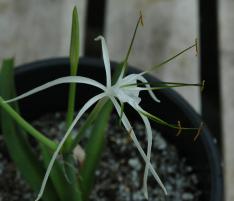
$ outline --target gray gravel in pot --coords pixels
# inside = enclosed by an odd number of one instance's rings
[[[142,181],[144,169],[144,163],[134,145],[131,141],[127,133],[119,126],[117,117],[113,115],[107,133],[107,145],[103,154],[101,163],[96,173],[96,178],[95,185],[90,197],[90,201],[141,201],[145,200],[142,190]],[[160,133],[153,129],[153,143],[151,161],[153,165],[163,181],[169,195],[166,198],[152,175],[149,175],[148,182],[149,201],[199,201],[201,192],[198,188],[199,182],[196,175],[193,171],[193,168],[189,165],[184,157],[179,155],[175,146],[167,142]],[[12,163],[2,152],[5,149],[2,137],[0,143],[0,201],[17,201],[15,200],[27,201],[32,200],[33,194],[30,189],[22,179]],[[66,116],[62,113],[57,113],[44,116],[38,120],[33,122],[34,126],[51,137],[59,139],[65,132],[65,125],[64,120]],[[146,145],[145,126],[140,122],[135,122],[134,126],[134,130],[144,149],[146,149]],[[83,140],[84,144],[86,139]]]

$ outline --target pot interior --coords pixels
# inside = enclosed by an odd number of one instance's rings
[[[222,181],[220,164],[220,160],[212,138],[207,128],[205,126],[200,136],[194,143],[193,138],[197,131],[190,132],[184,131],[178,136],[176,136],[177,131],[169,128],[152,123],[151,125],[157,130],[161,132],[168,141],[176,145],[180,155],[185,156],[189,164],[191,165],[198,176],[200,181],[200,188],[202,192],[202,200],[221,200],[222,188]],[[171,90],[162,90],[157,92],[157,97],[161,100],[160,104],[153,101],[147,93],[142,93],[141,96],[144,96],[143,100],[141,104],[144,109],[171,123],[176,124],[179,119],[184,127],[199,127],[201,121],[199,117],[183,98],[181,98],[178,94]],[[69,74],[69,63],[68,59],[54,59],[28,64],[16,69],[16,77],[17,95],[35,87],[52,80]],[[20,101],[20,107],[23,115],[26,119],[31,120],[39,117],[46,113],[58,111],[65,111],[67,106],[68,85],[60,85],[51,88]],[[99,81],[100,82],[105,83],[105,74],[102,61],[90,59],[81,59],[78,71],[78,75],[86,76]],[[85,85],[80,85],[77,88],[77,109],[95,94],[99,93],[100,91],[93,87]],[[127,107],[126,112],[131,120],[136,119],[138,115],[131,108]],[[155,78],[148,76],[148,81],[159,81]],[[130,68],[129,72],[138,72],[131,68]],[[112,62],[112,67],[114,68],[116,64]]]

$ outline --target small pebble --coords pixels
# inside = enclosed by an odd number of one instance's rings
[[[128,160],[128,164],[133,168],[138,171],[141,170],[141,166],[142,167],[140,162],[137,158],[133,159],[134,158]]]
[[[183,193],[182,195],[182,199],[186,201],[189,200],[193,200],[194,198],[194,196],[190,193]]]
[[[107,129],[107,140],[105,149],[99,167],[95,173],[96,177],[96,182],[90,196],[89,201],[146,201],[142,189],[142,183],[145,164],[136,148],[123,129],[116,123],[118,118],[113,115],[110,125],[112,125],[111,129]],[[151,161],[153,166],[163,181],[169,194],[166,198],[152,175],[149,172],[148,181],[148,193],[150,201],[201,201],[199,198],[202,192],[198,189],[199,183],[198,177],[193,171],[192,167],[187,163],[185,158],[181,157],[177,152],[176,147],[167,142],[160,133],[153,129],[152,131],[154,136],[152,150]],[[21,178],[13,166],[6,159],[0,161],[0,172],[1,176],[0,183],[0,201],[7,201],[5,200],[15,201],[19,200],[24,201],[31,201],[35,196],[30,190],[27,184]],[[66,115],[62,113],[56,113],[53,115],[48,115],[41,119],[34,122],[37,129],[41,130],[51,138],[59,139],[63,136],[66,129],[66,125],[64,121],[66,119]],[[134,125],[137,137],[145,150],[147,149],[147,138],[145,134],[145,128],[143,124],[135,122]],[[88,137],[83,139],[81,145],[87,141]],[[82,125],[82,119],[78,126]],[[1,145],[2,141],[0,141],[0,149]],[[8,185],[8,189],[4,188]],[[12,188],[13,186],[18,188]]]
[[[166,141],[159,135],[158,134],[154,140],[154,144],[157,148],[158,150],[162,150],[166,149],[167,145]]]
[[[218,139],[214,138],[213,139],[214,144],[217,144],[217,140]]]

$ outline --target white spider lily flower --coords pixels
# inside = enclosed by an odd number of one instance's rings
[[[109,98],[113,104],[118,114],[121,118],[121,121],[127,132],[128,132],[139,152],[146,164],[144,172],[143,185],[143,189],[145,197],[148,198],[147,184],[148,172],[150,171],[156,180],[163,190],[166,195],[167,193],[166,189],[164,186],[158,175],[154,169],[150,161],[152,142],[152,131],[149,120],[144,114],[145,111],[140,107],[141,98],[139,96],[140,91],[148,89],[150,95],[155,102],[160,102],[156,97],[150,88],[150,84],[144,84],[147,86],[144,88],[136,86],[138,81],[145,83],[148,81],[143,77],[143,73],[135,74],[131,74],[124,77],[123,69],[117,81],[114,85],[111,85],[111,75],[110,62],[107,48],[104,37],[100,36],[94,40],[101,40],[103,56],[104,63],[106,75],[106,86],[92,79],[86,77],[78,76],[69,76],[56,79],[33,89],[15,98],[6,101],[7,103],[21,99],[38,92],[59,84],[68,83],[78,83],[90,85],[98,88],[104,91],[88,100],[86,103],[80,110],[68,129],[53,155],[49,164],[40,189],[38,196],[36,200],[37,201],[42,197],[48,179],[52,168],[57,157],[60,151],[66,140],[70,134],[75,125],[86,111],[94,104],[101,99],[105,97]],[[147,148],[147,153],[145,153],[141,146],[125,113],[121,112],[121,108],[117,100],[121,103],[128,103],[131,107],[137,111],[142,119],[144,124],[146,128],[147,140],[148,141]]]

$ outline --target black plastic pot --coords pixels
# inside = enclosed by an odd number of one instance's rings
[[[208,129],[204,127],[203,132],[196,142],[193,142],[194,133],[187,133],[182,134],[178,137],[176,137],[176,131],[152,123],[169,141],[176,145],[180,154],[186,157],[188,161],[198,175],[200,182],[200,188],[202,192],[202,201],[221,201],[223,196],[223,183],[221,162],[217,148],[214,140]],[[152,101],[147,94],[143,94],[144,98],[144,102],[142,104],[146,110],[151,112],[170,122],[174,123],[180,120],[186,127],[197,127],[200,125],[201,121],[200,117],[182,97],[172,90],[167,90],[169,89],[158,92],[157,96],[161,101],[160,105]],[[17,93],[20,94],[39,85],[59,77],[68,75],[69,71],[69,60],[66,58],[59,58],[40,61],[23,65],[16,69],[16,79]],[[23,116],[29,120],[37,118],[43,114],[58,111],[66,110],[67,104],[68,85],[60,85],[39,93],[20,101],[20,106]],[[88,58],[84,58],[80,60],[79,70],[78,74],[92,78],[101,82],[105,83],[105,73],[102,61]],[[99,92],[96,88],[83,85],[79,85],[77,93],[79,97],[77,100],[78,107],[94,94]],[[158,81],[157,79],[150,76],[146,77],[150,81]],[[130,68],[130,72],[138,72],[134,69]],[[136,114],[129,118],[135,118]],[[113,68],[116,64],[112,63]]]

